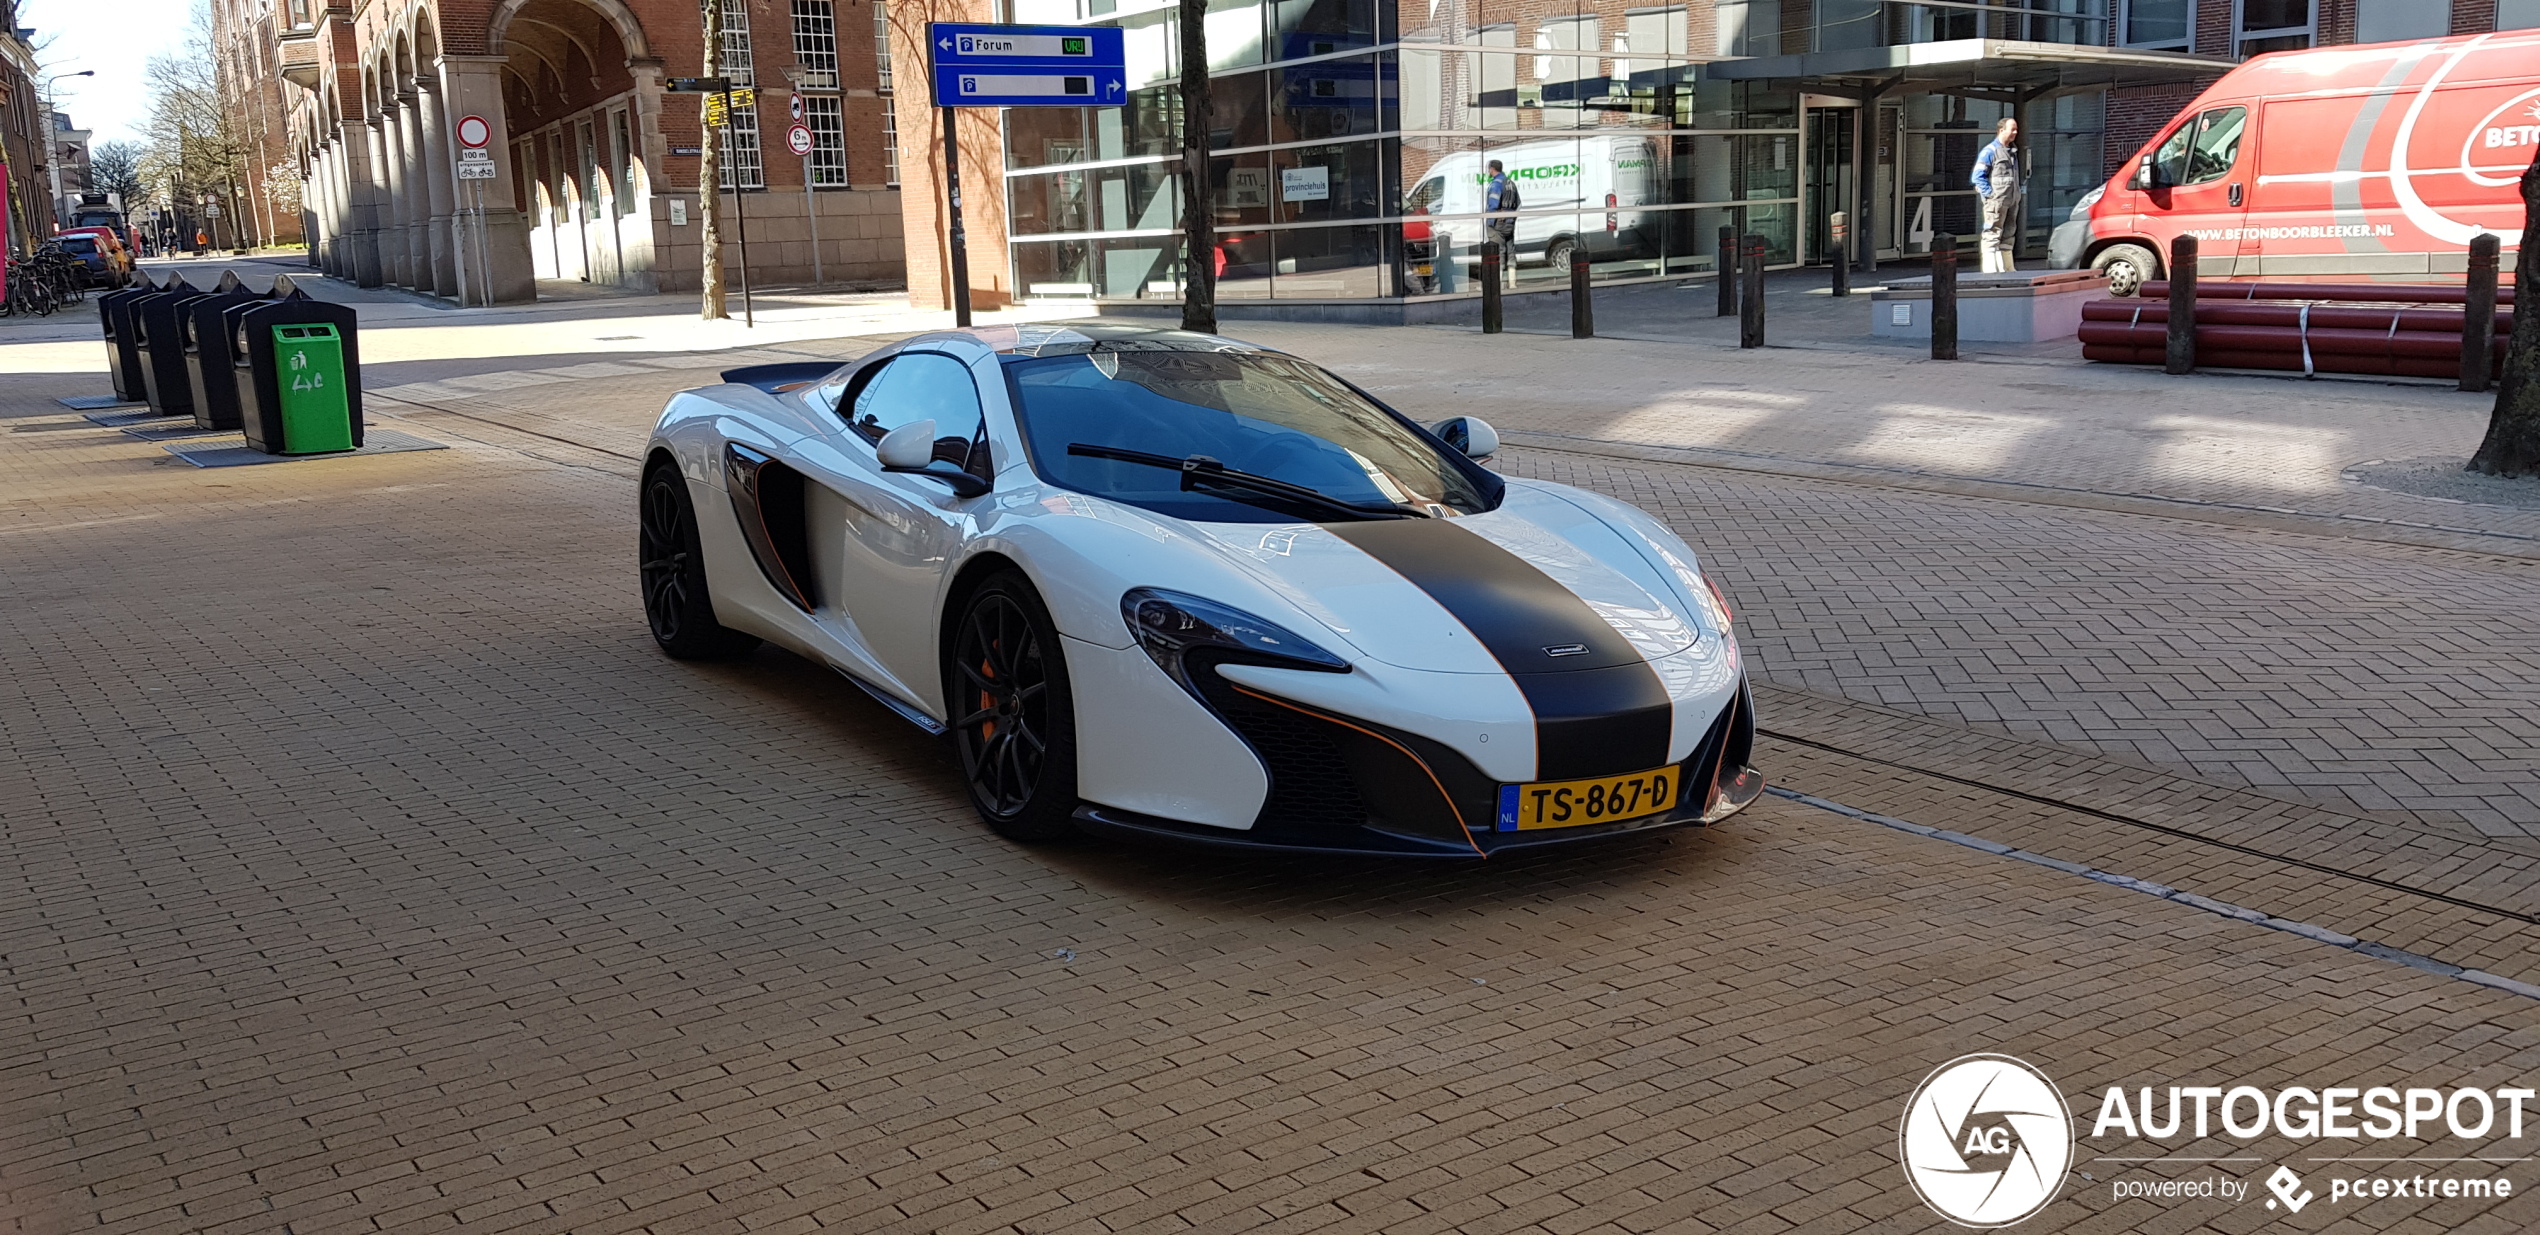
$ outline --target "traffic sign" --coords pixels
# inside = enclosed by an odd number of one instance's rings
[[[471,150],[481,149],[489,143],[491,135],[490,123],[478,115],[465,115],[456,126],[457,136],[462,146]]]
[[[462,163],[479,163],[492,161],[490,151],[482,147],[461,148],[457,153],[458,161]]]
[[[464,180],[492,179],[497,178],[498,172],[496,165],[490,162],[462,162],[456,165],[457,179]]]
[[[929,35],[933,56],[934,104],[940,106],[1115,106],[1125,103],[1126,75],[1124,34],[1119,28],[931,23]]]
[[[667,92],[696,93],[717,93],[730,89],[729,78],[717,76],[713,77],[675,77],[667,79],[664,88]]]
[[[798,156],[805,156],[811,153],[814,145],[812,132],[805,126],[798,123],[788,128],[787,141],[790,152]]]

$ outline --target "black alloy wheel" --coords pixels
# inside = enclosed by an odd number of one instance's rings
[[[1039,597],[1020,573],[1006,572],[990,578],[972,593],[952,633],[945,669],[946,693],[954,719],[951,726],[971,800],[985,821],[1002,835],[1017,841],[1049,841],[1075,832],[1071,816],[1077,804],[1072,699],[1058,635]]]
[[[683,476],[675,466],[657,465],[647,473],[641,495],[639,554],[644,604],[651,632],[664,652],[677,659],[720,659],[747,653],[759,645],[759,638],[728,629],[716,621],[708,589],[696,520]]]

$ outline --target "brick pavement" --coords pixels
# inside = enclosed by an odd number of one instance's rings
[[[1750,606],[1747,642],[1766,678],[2302,801],[2539,851],[2540,793],[2540,655],[2534,655],[2540,566],[2492,553],[2431,552],[2321,533],[2339,525],[2230,522],[1932,495],[1546,449],[1510,450],[1509,466],[1622,494],[1671,520],[1716,562]],[[425,424],[454,413],[481,416],[632,457],[662,396],[711,374],[664,357],[400,386],[384,391]],[[792,344],[732,356],[725,364],[856,353],[870,341]],[[1404,400],[1415,415],[1449,406]]]
[[[2149,518],[1625,462],[1539,451],[1516,454],[1511,467],[1614,493],[1661,513],[1692,539],[1748,619],[1745,643],[1764,677],[2025,737],[2040,738],[2292,798],[2453,827],[2465,836],[2540,837],[2540,563]]]
[[[1393,331],[1275,323],[1238,323],[1229,331],[1312,357],[1402,407],[1473,412],[1503,428],[1589,448],[1665,449],[1748,470],[1835,474],[1903,487],[1952,489],[1988,484],[1987,492],[2029,502],[2098,505],[2134,494],[2166,506],[2165,513],[2203,519],[2298,511],[2321,533],[2424,537],[2412,524],[2466,530],[2441,542],[2527,556],[2540,555],[2540,511],[2466,505],[2371,488],[2344,478],[2357,462],[2450,454],[2466,461],[2486,427],[2488,400],[2437,387],[2205,374],[2176,378],[2130,366],[1985,361],[1937,362],[1880,346],[1848,351],[1770,348],[1749,353],[1713,344],[1497,335],[1446,327]]]
[[[1968,1050],[2002,1049],[2041,1064],[2073,1095],[2122,1082],[2528,1084],[2540,1051],[2529,1000],[1774,799],[1720,830],[1467,870],[1208,858],[1095,846],[1018,850],[969,819],[944,754],[846,686],[773,651],[733,666],[674,665],[651,651],[631,588],[629,476],[604,436],[651,414],[593,407],[590,386],[490,393],[464,417],[412,413],[453,451],[203,473],[37,405],[25,389],[0,445],[0,623],[14,652],[0,708],[0,1230],[1114,1231],[1137,1230],[1622,1231],[1944,1229],[1904,1189],[1892,1146],[1902,1097],[1931,1065]],[[1594,480],[1698,524],[1768,671],[1800,641],[1772,625],[1823,600],[1759,591],[1755,546],[1721,537],[1766,481],[1519,453],[1517,468],[1608,468]],[[1896,773],[1791,753],[1807,789],[1933,823],[2086,846],[2104,839]],[[2256,1210],[2108,1199],[2109,1174],[2155,1168],[2091,1166],[2030,1230],[2248,1230]],[[2330,1215],[2352,1229],[2516,1230],[2540,1222],[2525,1192],[2503,1205],[2378,1203]],[[2109,842],[2106,861],[2178,862],[2215,889],[2300,906],[2298,880]],[[2377,921],[2429,950],[2493,948],[2492,925],[2376,903]],[[1996,517],[1991,503],[1888,493],[1922,525]],[[1774,484],[1830,522],[1859,487]],[[2056,517],[2068,542],[2105,541],[2145,520]],[[2159,526],[2220,553],[2273,539]],[[2388,549],[2401,577],[2459,564]],[[2305,1147],[2261,1140],[2248,1153],[2298,1163]],[[628,399],[670,373],[608,377]]]

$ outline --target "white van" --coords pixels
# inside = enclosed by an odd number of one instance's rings
[[[1643,256],[1650,247],[1642,224],[1657,175],[1657,147],[1649,137],[1584,135],[1447,155],[1431,166],[1405,197],[1405,213],[1441,216],[1427,227],[1449,254],[1487,239],[1480,217],[1483,212],[1489,160],[1500,160],[1520,196],[1515,233],[1516,260],[1566,267],[1575,248],[1597,256]]]

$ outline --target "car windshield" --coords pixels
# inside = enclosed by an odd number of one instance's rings
[[[70,237],[62,239],[61,246],[67,251],[84,252],[94,250],[95,242],[87,237]]]
[[[1290,357],[1264,353],[1156,349],[1012,359],[1005,365],[1034,467],[1050,482],[1192,521],[1296,522],[1328,517],[1330,511],[1264,494],[1223,488],[1183,490],[1181,472],[1131,461],[1070,452],[1074,446],[1110,448],[1178,458],[1204,454],[1225,467],[1309,488],[1341,502],[1370,507],[1401,505],[1437,515],[1479,512],[1492,504],[1479,483],[1436,445],[1325,372]]]

